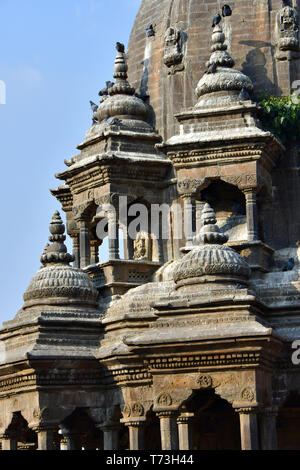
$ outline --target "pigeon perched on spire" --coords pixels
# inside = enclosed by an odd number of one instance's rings
[[[221,22],[222,18],[220,14],[218,12],[213,19],[213,23],[212,26],[213,28],[219,24]]]
[[[119,42],[117,42],[116,45],[116,50],[120,53],[125,53],[125,48],[124,44],[123,44]]]
[[[107,96],[108,94],[108,90],[114,86],[114,82],[110,81],[106,81],[106,87],[100,90],[99,95],[100,96]]]
[[[232,10],[230,6],[226,4],[222,8],[222,16],[224,17],[231,16],[232,14]]]
[[[98,106],[92,101],[90,101],[91,108],[94,113],[96,113],[98,110]]]
[[[211,63],[213,64],[210,64],[206,72],[207,74],[211,74],[216,73],[217,69],[217,64],[215,63]]]

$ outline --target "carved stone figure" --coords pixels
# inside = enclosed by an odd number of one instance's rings
[[[182,36],[181,32],[174,27],[170,27],[166,32],[165,36],[164,55],[164,62],[166,66],[170,68],[170,67],[175,66],[181,63],[183,58],[182,47]]]
[[[299,50],[299,33],[298,14],[296,10],[290,6],[284,6],[277,15],[277,24],[279,35],[278,48],[283,51],[288,50]]]

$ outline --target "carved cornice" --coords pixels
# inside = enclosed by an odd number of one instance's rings
[[[227,366],[235,366],[243,364],[245,365],[249,364],[254,365],[260,363],[261,356],[260,352],[253,351],[245,352],[239,352],[233,353],[219,353],[184,356],[175,356],[166,358],[162,357],[148,360],[148,364],[149,370],[167,370],[209,367]]]

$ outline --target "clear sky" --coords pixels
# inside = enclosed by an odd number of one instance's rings
[[[98,101],[98,92],[104,85],[106,80],[112,79],[115,50],[114,46],[117,41],[127,44],[134,19],[140,5],[141,0],[0,0],[0,81],[6,82],[6,105],[0,104],[0,153],[2,174],[0,187],[2,204],[1,219],[1,267],[0,271],[1,295],[0,322],[12,319],[23,302],[22,296],[33,276],[40,266],[39,259],[49,235],[48,228],[52,214],[60,205],[48,191],[62,183],[55,179],[54,174],[64,169],[64,161],[77,153],[76,145],[83,141],[86,130],[91,126],[91,113],[88,100]]]

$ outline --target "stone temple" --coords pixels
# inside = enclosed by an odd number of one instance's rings
[[[223,2],[212,0],[143,0],[133,28],[127,51],[118,43],[113,80],[101,92],[100,105],[93,108],[93,122],[75,156],[65,162],[65,169],[56,175],[61,185],[52,191],[66,217],[66,230],[73,242],[73,254],[67,253],[65,227],[57,211],[50,224],[50,238],[41,257],[41,269],[34,275],[24,296],[24,304],[13,320],[5,322],[0,332],[0,437],[2,450],[102,449],[111,450],[300,449],[300,369],[297,351],[300,334],[300,209],[300,150],[296,140],[284,143],[263,126],[257,96],[263,92],[275,96],[290,96],[300,72],[299,25],[299,0],[227,1],[233,13],[211,27],[215,13],[222,11]],[[147,224],[137,224],[137,236],[130,236],[123,213],[134,223],[137,206],[148,209]],[[98,227],[106,227],[109,240],[109,260],[101,258],[105,238]],[[182,226],[190,227],[181,238],[175,235]],[[185,208],[181,220],[173,207]],[[151,211],[164,203],[163,210]]]

